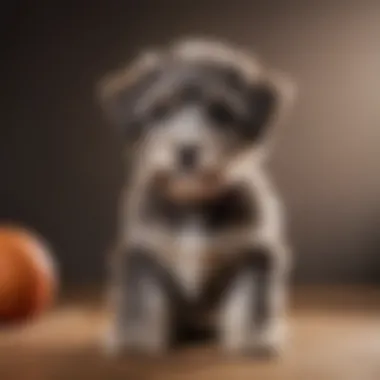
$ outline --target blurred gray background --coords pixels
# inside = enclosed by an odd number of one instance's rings
[[[289,216],[289,227],[296,254],[295,281],[303,283],[374,283],[380,280],[380,106],[380,1],[246,1],[242,0],[164,1],[106,1],[16,1],[3,6],[0,16],[1,33],[0,86],[1,91],[0,158],[0,221],[16,221],[37,230],[50,241],[58,258],[65,283],[91,283],[100,281],[104,274],[104,255],[115,234],[117,199],[123,179],[120,155],[122,144],[116,131],[105,123],[94,97],[94,85],[103,74],[131,59],[140,49],[190,35],[218,37],[247,46],[265,58],[267,62],[291,74],[299,84],[300,96],[292,117],[283,129],[271,165],[276,183],[283,195]]]

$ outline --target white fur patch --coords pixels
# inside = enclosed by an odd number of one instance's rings
[[[207,254],[207,243],[200,224],[198,220],[191,220],[180,233],[177,239],[178,246],[176,256],[175,264],[176,269],[175,271],[180,281],[189,295],[195,297],[199,293],[205,269],[205,259],[204,255]]]

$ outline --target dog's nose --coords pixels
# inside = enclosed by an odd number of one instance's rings
[[[195,145],[185,145],[180,148],[178,154],[178,159],[180,168],[184,170],[190,170],[195,168],[198,162],[199,156],[199,147]]]

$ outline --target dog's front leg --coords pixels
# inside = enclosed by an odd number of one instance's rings
[[[112,306],[112,319],[110,329],[107,334],[106,343],[107,352],[111,354],[117,354],[124,350],[148,353],[162,353],[168,346],[170,333],[169,329],[170,325],[169,321],[170,315],[168,294],[158,265],[147,251],[131,247],[123,251],[113,267],[114,285],[114,290]]]
[[[247,252],[247,259],[232,279],[222,301],[219,317],[220,342],[223,349],[230,353],[253,353],[280,354],[285,341],[285,323],[284,319],[286,280],[285,282],[285,273],[280,264],[279,256],[265,248],[253,248]]]

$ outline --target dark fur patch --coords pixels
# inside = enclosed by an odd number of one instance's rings
[[[260,84],[248,83],[241,78],[238,72],[230,67],[214,64],[191,63],[178,61],[169,61],[145,75],[130,87],[121,91],[109,100],[106,108],[113,121],[122,128],[127,139],[135,141],[146,134],[150,126],[155,124],[154,122],[169,116],[184,107],[195,106],[203,109],[205,117],[211,117],[216,124],[231,127],[223,133],[232,133],[237,137],[248,141],[260,137],[265,129],[264,127],[275,106],[276,95],[274,91]]]
[[[256,292],[255,296],[256,302],[254,306],[255,309],[254,322],[260,324],[265,320],[268,314],[268,304],[267,306],[269,280],[273,269],[273,260],[266,248],[256,247],[247,247],[249,248],[239,250],[236,254],[237,259],[232,262],[229,262],[212,276],[208,281],[206,285],[200,301],[201,305],[213,305],[218,302],[223,295],[225,290],[229,287],[232,281],[238,276],[244,273],[249,273],[254,280]]]
[[[159,189],[153,188],[148,192],[146,200],[142,204],[143,210],[141,210],[147,224],[148,223],[155,221],[173,230],[179,229],[186,225],[187,221],[191,218],[197,218],[206,232],[213,233],[218,233],[233,228],[243,227],[254,222],[257,218],[257,206],[248,195],[245,191],[243,187],[235,187],[227,190],[215,198],[193,202],[179,203],[163,195]]]

